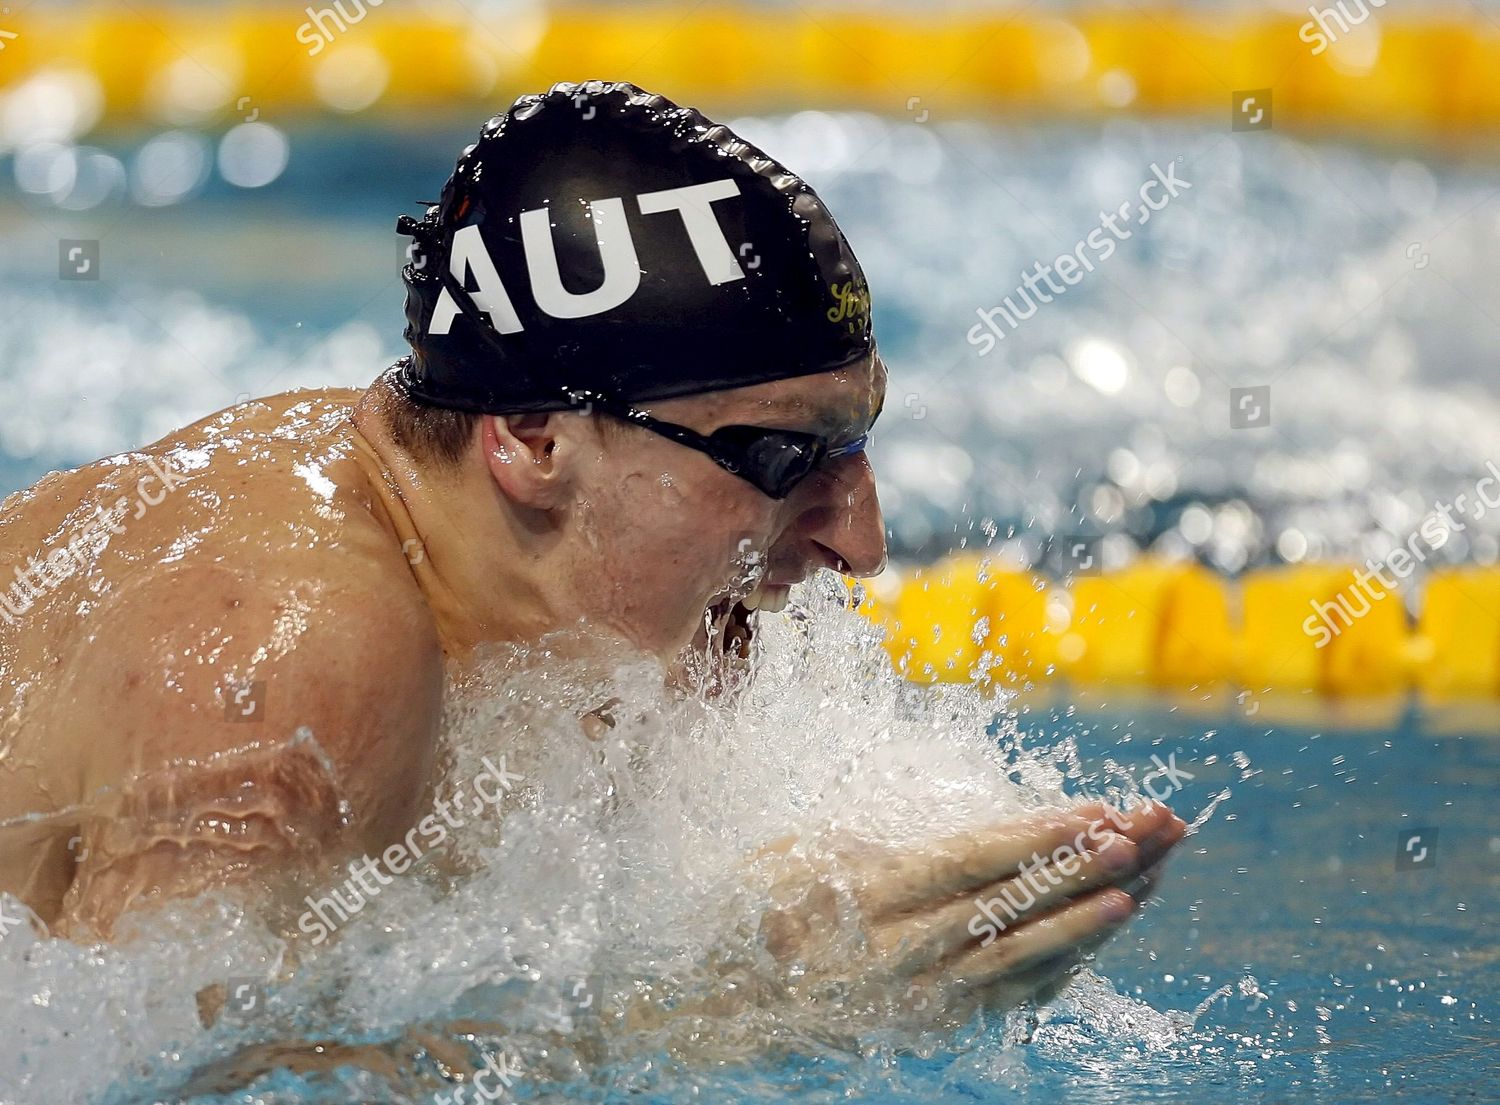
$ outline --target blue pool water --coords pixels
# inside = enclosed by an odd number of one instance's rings
[[[1495,1016],[1500,987],[1493,922],[1500,892],[1500,821],[1495,816],[1500,750],[1495,735],[1442,731],[1415,709],[1394,728],[1341,731],[1230,723],[1211,735],[1148,708],[1064,727],[1101,756],[1126,732],[1134,737],[1119,753],[1179,749],[1179,761],[1199,774],[1182,792],[1189,810],[1222,785],[1235,792],[1174,861],[1154,907],[1128,939],[1104,950],[1098,968],[1127,992],[1140,994],[1158,1008],[1190,1009],[1227,984],[1233,992],[1206,1007],[1194,1031],[1166,1053],[1124,1063],[1105,1037],[1087,1048],[1110,1074],[1107,1084],[1090,1078],[1093,1064],[1070,1052],[1015,1099],[1097,1101],[1489,1101],[1500,1095]],[[1230,748],[1245,750],[1256,773],[1239,783]],[[1076,1025],[1055,1026],[1058,1041],[1072,1039]],[[1238,984],[1248,974],[1259,982],[1246,995]],[[1200,766],[1217,751],[1217,765]]]

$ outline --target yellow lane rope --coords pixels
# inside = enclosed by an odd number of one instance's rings
[[[627,79],[716,111],[841,106],[919,120],[968,115],[1075,116],[1122,110],[1206,115],[1228,123],[1232,93],[1270,88],[1275,127],[1453,134],[1500,124],[1500,25],[1462,13],[1416,20],[1379,7],[1316,51],[1322,31],[1309,32],[1306,14],[1245,14],[1165,8],[1084,10],[1057,16],[1030,11],[974,11],[937,17],[919,12],[880,12],[844,6],[741,7],[719,4],[536,7],[531,14],[484,21],[445,21],[373,0],[328,0],[307,5],[212,8],[138,4],[59,9],[36,4],[0,17],[0,89],[58,70],[93,80],[102,117],[168,122],[235,109],[275,116],[305,111],[404,112],[478,104],[495,109],[517,92],[539,90],[559,80]]]
[[[920,682],[988,681],[1005,687],[1048,682],[1059,676],[1077,685],[1173,689],[1239,687],[1254,692],[1305,692],[1356,697],[1392,695],[1416,688],[1438,699],[1500,695],[1500,566],[1453,567],[1436,570],[1424,582],[1418,616],[1409,618],[1405,596],[1366,571],[1343,565],[1303,565],[1255,570],[1232,582],[1199,565],[1143,561],[1121,571],[1076,577],[1066,589],[1027,571],[996,566],[973,554],[960,554],[924,568],[864,586],[859,609],[886,630],[886,648],[906,678]]]

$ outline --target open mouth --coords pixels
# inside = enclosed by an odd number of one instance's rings
[[[759,614],[777,613],[786,608],[791,587],[766,584],[760,581],[750,593],[740,598],[729,595],[710,605],[705,613],[705,623],[710,641],[722,654],[748,660]]]

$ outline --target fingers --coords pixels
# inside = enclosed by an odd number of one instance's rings
[[[1170,830],[1175,826],[1179,837],[1186,825],[1161,803],[1150,802],[1127,810],[1101,806],[1106,828],[1127,836],[1139,844]]]
[[[1150,890],[1146,878],[1183,836],[1187,826],[1161,804],[1149,804],[1124,812],[1095,801],[1063,811],[1047,811],[905,852],[893,852],[872,843],[848,837],[831,849],[859,902],[871,948],[896,975],[910,978],[949,967],[995,981],[1032,969],[1054,956],[1067,965],[1077,961],[1094,943],[1104,940]],[[767,916],[764,928],[768,947],[778,959],[795,958],[817,943],[823,915],[837,914],[832,898],[820,908],[805,893],[809,885],[831,897],[831,886],[816,870],[800,868],[783,882],[797,892],[794,905]],[[786,851],[784,841],[766,854]]]
[[[901,916],[872,928],[871,947],[889,958],[900,958],[903,969],[915,972],[948,958],[978,940],[988,944],[1007,931],[1092,890],[1122,882],[1138,872],[1138,845],[1124,836],[1112,833],[1095,852],[1058,856],[1058,862],[1026,867],[1015,877],[998,882],[924,912]]]
[[[1070,973],[1114,935],[1116,929],[1110,929],[1090,938],[1063,955],[1052,958],[1022,972],[1005,976],[986,985],[963,990],[977,1003],[987,1007],[1001,1009],[1009,1008],[1029,999],[1044,1003],[1050,1001],[1067,985]]]
[[[1123,836],[1133,842],[1138,850],[1133,871],[1144,871],[1160,863],[1165,857],[1185,836],[1187,827],[1185,822],[1161,803],[1149,803],[1127,811],[1103,806],[1096,807],[1103,810],[1103,828]]]
[[[1161,804],[1153,803],[1123,812],[1098,801],[1063,810],[1046,811],[979,831],[956,836],[906,852],[876,852],[846,856],[855,871],[854,888],[867,917],[876,920],[914,911],[990,886],[1057,857],[1095,852],[1116,835],[1125,837],[1147,853],[1137,858],[1141,867],[1149,866],[1180,840],[1186,825]]]
[[[950,838],[908,852],[872,854],[858,859],[854,888],[867,917],[874,920],[927,907],[1016,875],[1025,864],[1038,865],[1060,848],[1079,852],[1088,851],[1090,838],[1102,841],[1110,835],[1103,804],[1094,803],[1067,811],[1047,811],[990,828]]]
[[[974,1005],[1006,1009],[1026,1000],[1054,993],[1066,983],[1066,975],[1111,938],[1135,910],[1135,903],[1116,887],[1095,892],[1044,919],[1035,920],[988,948],[973,949],[956,962],[922,971],[912,981],[907,995],[945,994],[945,1005],[963,1016]]]
[[[1010,930],[988,946],[974,946],[940,969],[964,989],[981,988],[1000,984],[1014,976],[1019,978],[1056,960],[1055,969],[1060,970],[1083,957],[1114,933],[1130,916],[1135,908],[1135,900],[1118,888],[1108,887],[1088,894],[1056,910]]]
[[[1164,807],[1159,807],[1165,812],[1165,816],[1159,819],[1153,831],[1137,841],[1140,847],[1140,867],[1144,869],[1152,866],[1158,862],[1183,839],[1187,827],[1185,822],[1171,813]]]

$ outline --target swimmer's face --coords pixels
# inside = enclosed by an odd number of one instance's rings
[[[863,452],[825,462],[781,500],[775,500],[699,452],[623,422],[602,429],[597,420],[564,415],[571,433],[590,432],[593,445],[581,438],[571,457],[569,586],[585,619],[606,625],[640,647],[669,661],[690,645],[704,646],[729,623],[742,624],[749,608],[780,609],[791,586],[823,567],[862,576],[880,572],[887,552],[872,468]],[[868,431],[883,404],[886,382],[885,366],[875,357],[841,370],[681,399],[637,404],[654,416],[707,434],[724,425],[748,425],[816,433],[837,447]],[[709,612],[717,620],[712,629],[704,625]]]

